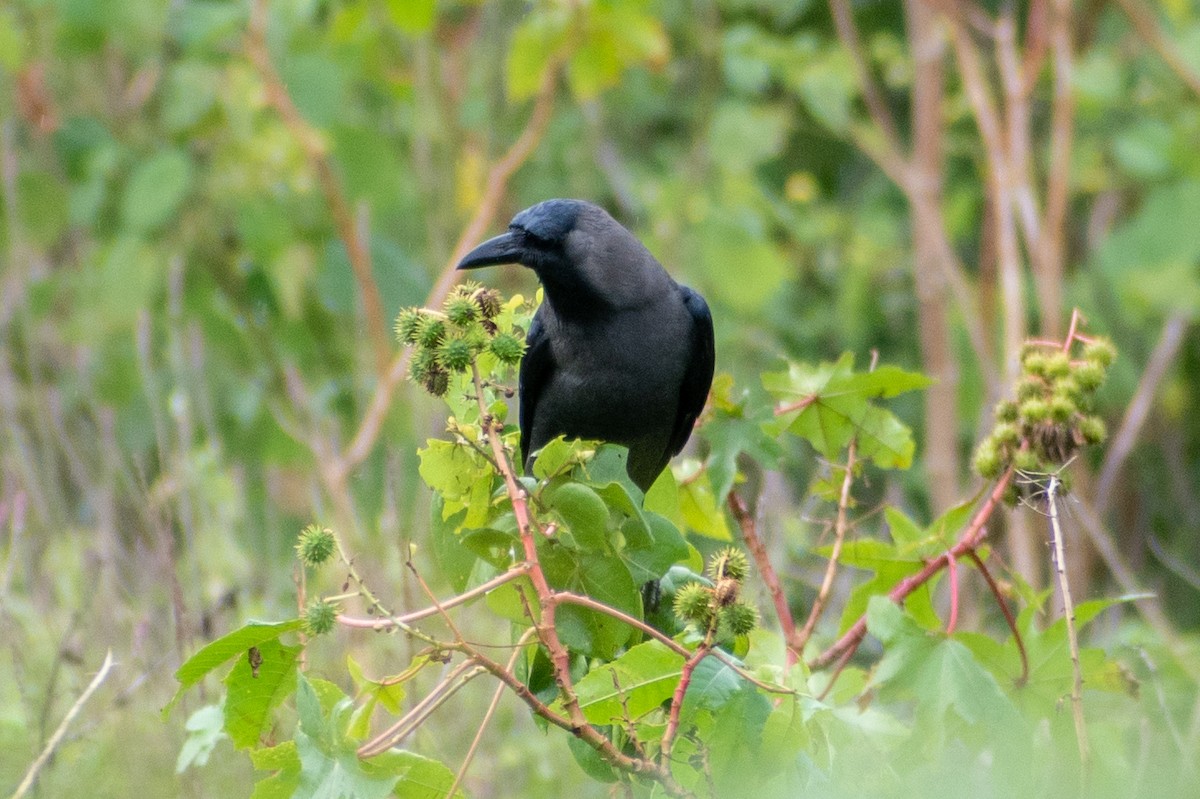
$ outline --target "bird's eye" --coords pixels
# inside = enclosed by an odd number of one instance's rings
[[[554,243],[548,239],[542,237],[527,228],[516,226],[512,226],[510,230],[521,237],[524,243],[535,248],[544,249],[548,249],[552,247]]]

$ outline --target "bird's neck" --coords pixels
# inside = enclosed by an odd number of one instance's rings
[[[583,274],[574,272],[567,274],[540,275],[541,281],[545,294],[545,300],[560,318],[582,321],[610,309],[611,304],[597,288],[592,285]]]

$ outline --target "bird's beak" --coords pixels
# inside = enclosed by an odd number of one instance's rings
[[[522,248],[516,237],[511,233],[506,233],[485,241],[470,252],[460,261],[456,268],[460,270],[476,268],[493,265],[518,263],[522,254]]]

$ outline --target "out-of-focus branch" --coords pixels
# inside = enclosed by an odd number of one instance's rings
[[[1157,53],[1170,69],[1196,94],[1200,97],[1200,75],[1184,59],[1173,42],[1163,33],[1151,10],[1136,0],[1116,0],[1129,18],[1140,38]]]
[[[844,0],[830,0],[830,6],[840,40],[856,64],[856,72],[874,127],[854,126],[850,134],[857,146],[904,192],[913,211],[914,227],[924,230],[941,274],[959,311],[991,397],[998,393],[998,380],[993,364],[987,334],[981,322],[966,272],[953,247],[938,205],[939,192],[931,190],[926,176],[915,170],[913,162],[905,153],[894,120],[869,67],[848,2]],[[921,52],[918,57],[928,58],[930,53]],[[910,4],[920,4],[922,0],[910,0]],[[931,39],[930,46],[938,43]]]
[[[854,22],[849,0],[828,0],[838,37],[853,60],[856,74],[869,112],[875,124],[885,139],[887,150],[896,155],[900,155],[904,150],[894,118],[878,83],[874,77],[859,38],[857,28]]]
[[[1018,354],[1025,335],[1025,320],[1018,241],[1012,194],[1012,177],[1001,119],[977,48],[962,23],[951,16],[953,43],[964,87],[977,121],[988,164],[988,187],[993,196],[997,227],[997,240],[1000,283],[1004,309],[1003,360],[1006,382],[1014,382],[1019,369]]]
[[[802,652],[823,612],[831,591],[847,529],[847,517],[855,463],[856,447],[856,440],[852,440],[847,450],[847,461],[839,498],[835,527],[834,541],[824,576],[806,622],[794,640],[785,639],[796,652]]]
[[[547,68],[525,128],[508,150],[490,169],[483,195],[472,217],[464,228],[437,281],[425,301],[426,308],[441,305],[458,278],[455,268],[461,259],[482,237],[493,222],[511,177],[528,159],[544,134],[551,120],[557,86],[558,66],[565,57],[564,53]],[[395,390],[405,377],[411,352],[408,347],[394,356],[378,382],[367,410],[349,445],[337,460],[330,474],[339,482],[344,483],[350,471],[367,458],[377,438],[392,402]]]
[[[284,81],[272,62],[266,38],[268,0],[254,0],[245,44],[247,54],[264,84],[268,101],[297,140],[316,174],[339,236],[345,247],[363,305],[368,334],[374,354],[376,372],[382,375],[387,367],[390,349],[387,322],[379,290],[374,278],[370,252],[364,235],[357,225],[354,214],[328,152],[327,146],[321,135],[304,118],[295,104]]]
[[[1072,89],[1073,59],[1071,35],[1071,0],[1052,0],[1050,35],[1054,76],[1050,126],[1050,149],[1046,179],[1044,216],[1034,275],[1041,309],[1041,335],[1051,338],[1059,336],[1062,324],[1062,279],[1065,258],[1066,220],[1070,186],[1070,162],[1074,136],[1074,101]]]
[[[1012,4],[1007,4],[996,23],[996,60],[999,70],[1004,99],[1003,110],[1012,198],[1029,252],[1036,258],[1041,234],[1031,155],[1031,127],[1029,97],[1030,86],[1025,83],[1023,61],[1016,39],[1016,23]]]
[[[938,515],[958,502],[960,467],[957,396],[959,375],[945,293],[945,274],[959,274],[960,266],[942,267],[939,239],[942,225],[936,214],[921,214],[912,203],[913,280],[919,310],[918,335],[924,372],[937,381],[925,392],[923,452],[932,505]],[[924,0],[907,0],[905,7],[909,45],[914,64],[910,125],[912,130],[912,171],[914,192],[921,194],[920,206],[936,210],[942,205],[944,174],[943,140],[946,40],[933,8]]]
[[[110,649],[100,668],[89,684],[71,707],[47,742],[43,750],[31,765],[21,782],[11,796],[11,799],[19,799],[25,795],[33,785],[38,774],[54,753],[66,734],[69,727],[84,705],[107,678],[115,663]]]
[[[1188,319],[1183,313],[1176,313],[1167,320],[1118,429],[1112,439],[1099,472],[1095,494],[1098,514],[1102,517],[1109,508],[1116,490],[1116,483],[1122,468],[1133,448],[1150,411],[1157,391],[1178,353],[1188,326]]]

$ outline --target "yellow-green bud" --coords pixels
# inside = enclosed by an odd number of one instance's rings
[[[462,327],[468,326],[478,318],[480,308],[471,297],[456,296],[448,299],[445,304],[445,312],[450,321],[457,326]]]
[[[448,369],[456,372],[466,370],[471,364],[474,354],[470,343],[462,338],[449,338],[439,347],[438,356],[441,364]]]
[[[1050,415],[1050,407],[1046,402],[1040,399],[1032,398],[1021,403],[1019,410],[1022,421],[1027,424],[1036,424],[1047,420]]]
[[[1049,405],[1050,415],[1053,420],[1060,423],[1067,422],[1077,410],[1075,403],[1069,399],[1062,397],[1056,395],[1051,401]]]
[[[1043,377],[1047,376],[1049,372],[1048,367],[1049,364],[1047,356],[1042,352],[1034,351],[1028,354],[1023,358],[1022,363],[1023,368],[1026,373]]]
[[[416,334],[418,343],[423,347],[430,349],[437,347],[445,337],[445,325],[441,319],[426,314],[421,317],[419,328]]]
[[[1107,431],[1105,423],[1099,416],[1089,415],[1083,417],[1080,421],[1078,427],[1080,432],[1086,444],[1093,445],[1098,444],[1104,441],[1107,436]]]
[[[992,437],[997,444],[1016,446],[1020,444],[1020,434],[1015,424],[1007,423],[1002,423],[996,425],[992,433]]]
[[[329,528],[320,527],[314,524],[306,527],[300,534],[295,549],[300,560],[306,567],[314,567],[319,566],[328,561],[335,551],[336,544],[333,532]]]
[[[1083,353],[1084,360],[1105,368],[1109,367],[1115,359],[1117,353],[1115,347],[1109,339],[1101,338],[1093,341],[1085,346]]]
[[[1058,378],[1066,376],[1070,371],[1070,360],[1067,354],[1060,351],[1046,356],[1046,376],[1053,378]]]
[[[1017,403],[1022,403],[1030,399],[1039,398],[1045,394],[1045,383],[1036,377],[1026,376],[1019,380],[1016,387]]]
[[[739,582],[743,581],[748,573],[748,560],[746,554],[735,547],[725,547],[711,557],[707,570],[710,577],[715,581],[719,581],[725,578],[729,578]]]
[[[754,606],[738,601],[721,608],[719,615],[720,630],[735,636],[747,635],[758,626],[759,618],[758,611]]]
[[[1105,367],[1095,361],[1089,360],[1075,366],[1073,373],[1074,380],[1081,389],[1088,391],[1095,391],[1103,382],[1105,378]]]
[[[674,601],[673,608],[676,616],[685,621],[694,622],[698,627],[706,628],[711,621],[713,612],[712,601],[712,590],[697,582],[691,582],[678,589]]]
[[[303,619],[303,631],[310,636],[318,636],[329,632],[334,626],[339,609],[335,604],[319,600],[309,604],[305,611]]]
[[[411,344],[416,342],[421,323],[422,315],[418,308],[408,308],[400,312],[395,323],[395,333],[398,340],[405,344]]]
[[[524,343],[514,336],[506,333],[499,333],[491,340],[489,347],[491,351],[500,362],[511,365],[517,363],[523,355],[525,347]]]
[[[994,440],[989,437],[979,444],[974,457],[974,468],[984,479],[993,479],[999,476],[1003,466],[1001,457]]]
[[[1041,461],[1037,453],[1031,450],[1018,450],[1013,456],[1013,464],[1016,469],[1026,472],[1038,472],[1043,471]]]

